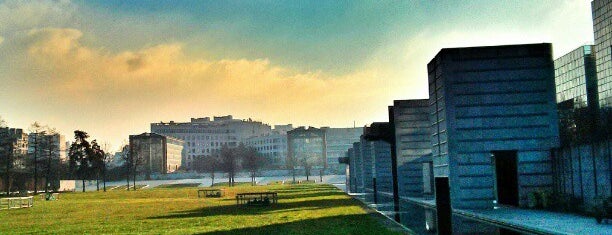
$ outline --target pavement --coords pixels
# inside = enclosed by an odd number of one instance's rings
[[[603,234],[612,235],[612,223],[606,224],[597,224],[594,218],[579,215],[539,210],[534,210],[511,207],[501,207],[496,209],[476,210],[471,210],[453,209],[454,214],[502,227],[514,229],[536,234],[585,234],[594,235]],[[435,208],[435,200],[406,197],[400,198],[426,207]]]
[[[546,234],[587,234],[591,235],[602,234],[612,235],[612,224],[597,224],[594,218],[571,214],[553,212],[538,210],[534,210],[515,208],[497,208],[499,209],[479,210],[465,210],[453,209],[453,213],[479,220],[483,220],[492,223],[507,227],[516,227],[529,230],[535,233]]]

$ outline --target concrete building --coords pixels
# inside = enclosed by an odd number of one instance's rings
[[[361,134],[363,134],[363,130],[362,126],[357,128],[324,128],[326,137],[327,163],[328,168],[330,173],[335,174],[343,174],[346,167],[345,164],[339,164],[338,159],[345,156],[347,149],[351,148],[353,143],[359,140]]]
[[[431,129],[429,103],[428,99],[422,99],[418,100],[395,100],[392,109],[392,117],[391,121],[395,132],[395,152],[397,161],[398,193],[400,197],[433,197],[433,164],[431,154]]]
[[[428,64],[430,107],[432,130],[432,153],[434,173],[436,184],[436,200],[444,198],[448,190],[453,208],[492,208],[495,203],[519,206],[526,205],[528,193],[540,189],[551,189],[552,183],[551,149],[559,146],[558,121],[555,98],[554,69],[551,44],[530,44],[484,47],[442,49]]]
[[[612,105],[612,42],[612,2],[608,0],[595,0],[591,2],[595,44],[594,49],[595,49],[598,90],[599,106],[602,108],[610,108]]]
[[[353,143],[353,148],[349,149],[350,153],[349,158],[350,164],[354,165],[353,169],[353,173],[350,174],[351,179],[350,180],[354,186],[355,190],[354,193],[364,193],[365,189],[364,184],[364,173],[363,175],[364,167],[364,162],[361,156],[361,149],[360,142]]]
[[[143,159],[141,172],[149,179],[152,174],[162,174],[171,173],[177,170],[181,166],[183,146],[184,142],[178,139],[154,133],[145,133],[138,135],[130,135],[129,137],[130,155],[136,159]]]
[[[267,161],[264,167],[270,169],[285,169],[287,165],[286,161],[288,154],[287,136],[286,132],[280,132],[275,130],[271,133],[264,134],[260,136],[257,136],[246,139],[244,142],[245,145],[255,147],[260,154],[267,159]]]
[[[10,150],[12,151],[13,157],[13,169],[17,171],[25,171],[27,167],[27,160],[26,162],[28,151],[28,134],[24,133],[22,129],[14,128],[7,128],[0,128],[0,140],[4,141],[8,141],[11,146]],[[2,147],[1,145],[0,148],[6,148],[7,146],[4,142]],[[10,149],[0,149],[4,153]],[[1,167],[5,166],[0,166]]]
[[[203,118],[192,118],[191,122],[179,123],[172,121],[165,123],[163,122],[151,124],[151,132],[176,138],[184,141],[184,153],[182,161],[184,167],[188,170],[192,167],[192,163],[196,156],[211,156],[220,150],[221,146],[226,145],[230,147],[234,147],[251,137],[260,136],[271,133],[272,129],[269,125],[249,119],[245,120],[234,119],[231,115],[227,116],[215,117],[211,120],[209,117]]]
[[[371,179],[366,179],[366,184],[371,183],[371,187],[366,185],[366,194],[367,192],[366,201],[370,200],[369,194],[373,195],[371,199],[375,204],[393,202],[394,196],[393,161],[391,154],[391,147],[392,135],[390,123],[376,122],[367,127],[365,127],[361,142],[364,156],[366,169],[366,177],[371,173]],[[371,164],[371,170],[367,166]]]

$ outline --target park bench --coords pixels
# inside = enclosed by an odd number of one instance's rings
[[[215,198],[219,198],[223,196],[223,191],[219,189],[199,189],[198,192],[198,197]]]
[[[34,197],[31,196],[27,197],[16,197],[4,198],[0,198],[0,210],[5,209],[27,208],[34,206],[33,205],[33,198]]]
[[[236,200],[238,205],[245,205],[262,206],[266,206],[272,204],[276,204],[278,201],[278,197],[276,192],[253,192],[251,193],[240,193],[236,195]]]
[[[48,200],[46,201],[55,200],[59,200],[60,194],[58,193],[54,193],[48,192],[50,193],[44,193],[40,194],[41,198],[41,200]]]

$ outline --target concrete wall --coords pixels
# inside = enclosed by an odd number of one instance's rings
[[[364,192],[367,193],[373,193],[373,178],[375,175],[375,171],[373,159],[372,145],[371,141],[367,141],[362,136],[360,144],[361,159],[363,163],[363,168],[362,172]]]
[[[555,187],[556,191],[584,200],[587,205],[597,196],[602,196],[607,197],[612,195],[611,166],[612,139],[587,144],[572,146],[566,146],[556,150],[554,156]]]
[[[364,177],[363,173],[364,165],[363,159],[361,153],[361,143],[359,142],[355,142],[352,149],[353,151],[353,155],[355,159],[355,166],[354,170],[355,174],[353,176],[355,180],[355,185],[356,191],[354,192],[361,193],[365,192],[364,183]]]
[[[397,160],[398,184],[398,190],[399,196],[420,197],[424,197],[424,185],[433,183],[424,179],[423,163],[431,162],[431,124],[429,120],[429,104],[427,99],[421,100],[396,100],[393,107],[396,148]],[[429,194],[434,193],[431,190]]]
[[[376,178],[376,183],[377,193],[386,195],[388,198],[388,195],[393,195],[393,183],[391,155],[391,148],[390,144],[381,140],[376,141],[371,141],[372,146],[373,160],[375,171],[375,175],[372,177]]]
[[[550,154],[551,149],[559,146],[558,127],[558,119],[556,111],[554,73],[551,44],[523,45],[444,49],[428,64],[430,96],[431,121],[433,129],[432,151],[435,177],[449,177],[451,188],[451,200],[454,208],[490,208],[496,198],[495,185],[495,167],[491,160],[491,151],[517,150],[519,195],[521,199],[519,205],[525,205],[528,192],[539,189],[550,189],[552,185],[552,168]]]

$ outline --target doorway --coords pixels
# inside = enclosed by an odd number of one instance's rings
[[[519,206],[518,178],[517,159],[517,151],[493,151],[492,154],[495,163],[495,167],[496,185],[495,184],[496,191],[497,203],[500,204],[514,206]]]

